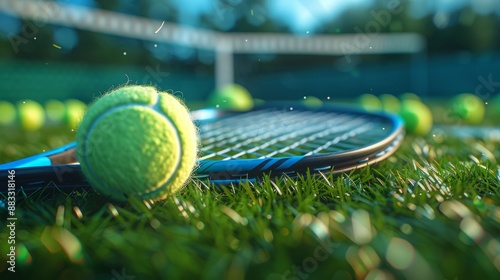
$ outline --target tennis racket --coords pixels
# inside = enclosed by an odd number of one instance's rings
[[[256,181],[267,175],[272,177],[277,176],[324,172],[344,172],[378,162],[388,157],[396,151],[404,136],[403,122],[398,116],[379,113],[370,113],[346,107],[324,106],[320,108],[312,109],[296,103],[278,103],[257,107],[251,111],[237,112],[208,109],[193,111],[192,116],[199,129],[201,146],[197,168],[194,173],[194,178],[209,181],[216,184],[229,184],[244,181]],[[90,186],[81,171],[76,159],[75,150],[76,142],[32,157],[0,165],[0,178],[7,178],[9,170],[15,170],[16,186],[22,186],[25,191],[35,190],[41,187],[54,187],[67,190]],[[8,191],[5,183],[0,188],[2,192]]]

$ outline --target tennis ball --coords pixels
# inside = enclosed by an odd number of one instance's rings
[[[155,88],[147,86],[126,86],[108,93],[93,103],[87,111],[77,132],[77,142],[76,153],[83,173],[91,185],[102,193],[116,200],[126,200],[128,196],[136,196],[143,199],[160,200],[174,193],[185,185],[195,167],[198,143],[197,130],[186,107],[173,96],[167,93],[157,92]]]
[[[79,125],[84,115],[87,108],[87,105],[81,101],[76,99],[69,99],[64,102],[66,108],[65,111],[65,116],[64,118],[66,126],[71,129],[76,129]]]
[[[302,101],[302,105],[303,103],[306,107],[313,108],[318,108],[322,106],[323,104],[323,103],[319,98],[312,96],[304,96],[303,100]]]
[[[47,124],[54,125],[60,125],[64,122],[66,111],[66,107],[64,103],[58,100],[48,100],[45,104],[46,119],[47,123]]]
[[[9,126],[14,124],[16,119],[16,110],[15,106],[11,103],[6,101],[0,101],[0,125],[3,126]]]
[[[45,121],[45,113],[43,108],[38,102],[31,100],[27,100],[18,103],[17,108],[18,106],[18,118],[19,124],[22,129],[26,131],[35,131],[41,128]]]
[[[240,85],[236,84],[230,84],[232,85],[227,85],[218,90],[213,91],[208,99],[209,105],[217,108],[224,109],[234,110],[239,111],[246,111],[252,109],[254,105],[253,99],[251,95],[245,88]]]
[[[458,117],[460,119],[469,124],[478,124],[483,121],[486,109],[484,103],[480,98],[473,94],[468,93],[464,93],[458,95],[453,98],[450,104],[450,116]]]
[[[400,95],[400,100],[416,100],[420,101],[421,100],[419,96],[417,94],[410,92],[406,92]]]
[[[433,123],[433,119],[431,111],[427,105],[418,100],[407,99],[402,101],[400,115],[403,119],[405,124],[406,131],[418,135],[423,136],[429,133],[432,128]]]
[[[383,94],[380,96],[380,100],[381,100],[384,112],[391,113],[398,113],[400,110],[401,105],[399,99],[393,95],[389,94]]]
[[[375,95],[366,93],[367,94],[363,94],[358,98],[358,102],[363,109],[367,111],[374,112],[383,110],[382,109],[382,103],[380,99],[376,96]]]

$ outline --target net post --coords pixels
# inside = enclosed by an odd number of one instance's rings
[[[216,57],[215,64],[215,76],[216,88],[220,88],[225,85],[228,85],[234,83],[234,56],[231,41],[224,36],[218,36],[215,53]]]

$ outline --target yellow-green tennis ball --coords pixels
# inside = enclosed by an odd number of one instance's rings
[[[48,100],[45,104],[46,119],[47,123],[47,124],[54,125],[59,125],[63,124],[65,118],[66,112],[66,107],[64,103],[58,100]]]
[[[72,129],[76,129],[79,125],[84,115],[87,108],[87,105],[81,101],[76,99],[69,99],[64,102],[66,108],[65,111],[65,122],[68,128]]]
[[[400,111],[401,105],[399,99],[393,95],[389,94],[382,94],[380,97],[383,107],[383,110],[388,113],[397,113]]]
[[[302,102],[306,107],[313,108],[318,108],[322,106],[323,104],[323,100],[322,102],[319,98],[312,96],[304,96]]]
[[[419,101],[421,100],[419,96],[417,94],[410,92],[406,92],[400,95],[400,99],[401,101],[406,100],[415,100]]]
[[[365,110],[371,112],[381,111],[383,106],[381,100],[376,96],[375,95],[366,93],[359,96],[358,101],[359,105]]]
[[[27,100],[18,103],[18,118],[19,124],[22,129],[26,131],[35,131],[41,128],[45,121],[45,113],[43,108],[38,102],[31,100]]]
[[[102,193],[117,200],[126,200],[128,196],[136,196],[143,199],[160,200],[174,193],[186,184],[195,166],[198,146],[197,130],[186,107],[177,98],[167,93],[157,92],[155,88],[147,86],[126,86],[108,93],[91,105],[88,109],[81,123],[77,133],[77,157],[85,176],[92,186]]]
[[[420,101],[416,100],[407,99],[407,100],[402,101],[400,115],[403,119],[405,124],[405,128],[407,132],[418,135],[423,136],[427,134],[431,131],[433,123],[433,117],[431,111],[428,106]]]
[[[236,84],[230,84],[232,85],[227,85],[211,93],[208,101],[210,106],[215,107],[220,109],[224,109],[240,111],[246,111],[252,109],[254,105],[253,99],[251,95],[245,88],[240,85]]]
[[[3,126],[9,126],[14,124],[16,119],[16,110],[15,106],[11,103],[6,101],[0,101],[0,125]]]
[[[473,94],[468,93],[464,93],[458,95],[453,98],[450,104],[450,115],[458,118],[469,124],[478,124],[482,122],[484,118],[485,112],[485,107],[484,103],[480,98]]]

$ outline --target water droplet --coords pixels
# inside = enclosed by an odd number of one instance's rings
[[[155,49],[157,46],[157,44],[154,44]]]

